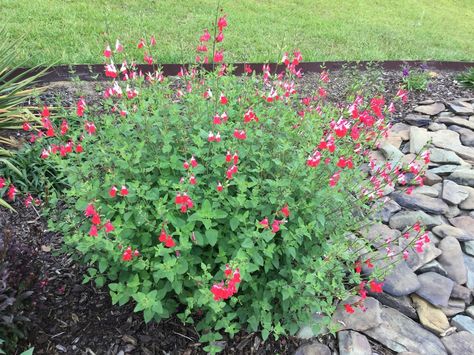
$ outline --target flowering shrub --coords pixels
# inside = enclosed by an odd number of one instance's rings
[[[332,314],[338,301],[353,293],[361,295],[358,303],[345,305],[348,312],[363,304],[367,288],[380,293],[382,284],[375,272],[368,280],[361,277],[362,264],[373,268],[370,253],[360,260],[358,256],[366,246],[348,236],[349,232],[359,230],[368,223],[367,215],[373,200],[383,196],[386,185],[421,183],[422,164],[415,160],[405,167],[389,163],[382,166],[370,159],[370,152],[388,129],[386,114],[394,111],[394,104],[387,105],[383,96],[366,99],[359,96],[352,102],[335,106],[325,102],[328,73],[322,72],[317,93],[307,97],[298,97],[296,81],[302,75],[298,67],[302,58],[299,52],[283,56],[284,72],[272,74],[265,65],[263,75],[257,77],[250,66],[246,66],[246,77],[232,75],[232,67],[223,64],[225,51],[221,47],[227,20],[223,17],[217,21],[213,42],[207,29],[201,37],[196,60],[200,63],[211,60],[217,67],[208,73],[196,67],[183,68],[176,79],[165,78],[158,69],[152,73],[140,73],[133,61],[127,61],[123,46],[118,41],[113,52],[109,46],[104,50],[106,75],[113,81],[104,91],[104,111],[96,115],[82,97],[73,113],[65,110],[53,118],[46,107],[42,114],[43,128],[32,133],[32,140],[42,147],[40,158],[53,162],[67,185],[62,198],[69,206],[60,217],[51,219],[51,226],[64,233],[66,245],[90,266],[85,281],[94,280],[98,287],[108,283],[113,303],[123,304],[134,300],[136,312],[142,311],[146,322],[166,318],[175,313],[185,322],[196,323],[196,329],[202,332],[201,342],[212,342],[221,338],[221,330],[231,335],[243,328],[253,331],[261,330],[264,340],[270,335],[293,334],[316,312]],[[154,63],[156,39],[138,41],[144,52],[144,61]],[[416,241],[423,247],[424,240],[417,233],[405,250]],[[366,170],[359,168],[367,163],[372,175],[368,180]],[[406,92],[400,89],[397,99],[406,100]],[[113,61],[123,63],[118,71]]]

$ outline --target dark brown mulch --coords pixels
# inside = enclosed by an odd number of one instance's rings
[[[11,283],[34,291],[29,308],[29,316],[32,320],[28,339],[22,345],[22,350],[29,345],[35,346],[35,354],[166,354],[191,354],[204,353],[197,334],[193,327],[184,325],[175,317],[159,323],[144,324],[141,314],[134,314],[132,304],[121,307],[112,306],[106,287],[98,289],[91,284],[82,284],[85,268],[76,264],[70,256],[59,253],[61,246],[61,235],[47,231],[45,219],[40,218],[34,209],[26,209],[19,202],[14,205],[19,213],[15,214],[0,208],[0,234],[9,235],[12,242],[8,259],[12,265]],[[445,102],[458,98],[474,95],[473,91],[462,88],[454,81],[456,73],[438,71],[428,91],[412,92],[406,105],[398,107],[400,111],[395,116],[395,120],[410,111],[421,101],[428,99]],[[224,354],[292,354],[301,342],[293,338],[282,338],[277,341],[269,340],[263,343],[258,334],[241,333],[226,341]],[[78,96],[85,96],[88,103],[97,99],[97,83],[58,83],[41,98],[49,105],[56,103],[69,107],[74,106]],[[345,72],[333,72],[328,90],[329,100],[340,101],[355,78]],[[380,71],[380,80],[371,80],[375,86],[383,84],[386,98],[393,97],[401,84],[401,72],[388,72]],[[315,86],[316,74],[307,74],[303,80],[304,91],[309,93]],[[392,353],[373,342],[373,349],[382,355]],[[323,341],[335,348],[334,338],[326,337]]]
[[[197,354],[204,353],[197,333],[192,326],[184,325],[175,317],[162,322],[145,324],[142,315],[133,313],[133,304],[120,307],[112,305],[106,287],[97,290],[92,283],[82,284],[85,268],[77,265],[70,256],[60,253],[61,243],[61,235],[47,231],[46,222],[33,208],[25,208],[19,201],[13,204],[17,214],[0,209],[0,232],[9,237],[10,245],[8,258],[12,272],[10,281],[13,286],[22,283],[22,287],[34,291],[26,313],[32,321],[28,330],[29,338],[22,343],[20,350],[34,345],[36,354],[177,354]],[[277,341],[272,340],[262,341],[257,333],[242,333],[222,343],[225,353],[234,354],[282,354],[293,353],[300,342],[293,338],[281,338]]]

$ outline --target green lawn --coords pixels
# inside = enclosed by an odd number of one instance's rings
[[[251,62],[280,60],[282,51],[300,48],[305,60],[321,61],[330,60],[380,60],[397,59],[474,60],[474,0],[358,0],[225,0],[221,2],[228,17],[229,26],[225,34],[226,60]],[[103,59],[101,55],[104,45],[109,40],[113,43],[117,37],[126,45],[135,47],[136,41],[144,34],[156,34],[159,47],[159,62],[164,63],[193,61],[194,49],[203,28],[209,27],[215,15],[216,0],[176,0],[172,1],[148,0],[111,1],[97,0],[0,0],[0,23],[4,24],[11,38],[17,39],[25,35],[25,42],[20,45],[21,58],[29,65],[51,62],[64,63],[100,63]]]

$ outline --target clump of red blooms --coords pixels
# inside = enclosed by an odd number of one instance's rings
[[[359,95],[353,102],[342,110],[339,117],[333,118],[317,146],[309,152],[305,152],[306,166],[310,169],[316,169],[322,161],[327,165],[335,161],[335,167],[327,183],[331,188],[336,188],[344,171],[353,169],[358,156],[370,156],[370,151],[362,149],[362,143],[373,142],[387,136],[388,128],[383,112],[395,113],[395,105],[391,101],[387,107],[384,97],[373,97],[368,103]],[[107,99],[118,99],[112,108],[112,112],[126,118],[129,109],[136,110],[136,105],[120,104],[120,100],[133,103],[140,94],[135,85],[135,79],[142,78],[151,83],[164,81],[164,74],[158,70],[144,74],[137,68],[137,64],[123,59],[119,69],[114,65],[113,56],[123,52],[123,46],[117,39],[114,50],[108,44],[103,52],[105,59],[105,75],[113,80],[112,85],[104,90],[103,96]],[[406,166],[394,165],[390,161],[381,166],[374,159],[370,159],[370,186],[362,189],[361,196],[370,200],[384,196],[384,188],[388,186],[416,184],[423,185],[423,166],[416,158]],[[239,122],[231,122],[225,109],[231,100],[224,91],[219,93],[217,110],[210,121],[211,129],[206,140],[212,144],[226,142],[226,138],[244,141],[253,133],[252,126],[259,124],[260,119],[253,107],[248,107]],[[225,75],[227,67],[224,63],[224,50],[219,47],[224,39],[224,30],[227,26],[227,20],[225,16],[218,18],[214,39],[206,28],[200,38],[197,48],[196,63],[222,63],[218,71],[219,76]],[[85,152],[81,144],[85,135],[96,135],[98,129],[92,118],[88,117],[85,99],[81,97],[76,104],[76,116],[83,119],[83,131],[76,140],[69,138],[66,143],[59,145],[52,144],[41,152],[41,158],[46,159],[55,154],[64,157]],[[284,100],[297,93],[294,82],[285,78],[285,70],[279,74],[275,83],[271,81],[270,65],[266,64],[262,69],[262,76],[266,89],[255,94],[268,104]],[[184,175],[180,179],[181,188],[176,193],[174,200],[176,207],[184,214],[194,207],[194,202],[189,194],[192,186],[199,183],[198,170],[198,157],[193,155],[183,162]],[[59,125],[53,123],[48,107],[44,106],[41,112],[41,127],[25,122],[22,129],[32,132],[30,139],[31,144],[42,139],[65,136],[71,131],[67,119],[58,119]],[[230,299],[237,291],[237,285],[241,282],[239,268],[233,269],[226,265],[225,280],[213,285],[210,290],[215,301]],[[315,96],[301,98],[302,107],[297,113],[297,119],[293,127],[297,130],[307,114],[313,112],[322,113],[321,105],[327,94],[324,87],[318,87]],[[90,221],[89,237],[98,237],[101,230],[107,235],[115,230],[111,220],[104,222],[91,201],[83,213]],[[265,216],[258,222],[258,226],[275,234],[279,232],[282,226],[290,222],[290,207],[286,203],[269,218]],[[225,173],[214,185],[218,193],[223,193],[224,189],[239,171],[239,153],[228,149],[225,155],[226,168]],[[360,300],[351,304],[343,304],[347,313],[355,313],[354,307],[360,307],[363,311],[367,292],[381,293],[384,284],[373,279],[361,281],[357,289]],[[292,56],[285,52],[282,60],[287,72],[298,78],[302,77],[302,71],[298,66],[303,59],[300,51],[294,51]],[[423,252],[424,245],[430,241],[427,232],[417,223],[403,234],[404,239],[410,239],[412,230],[417,233],[414,244],[416,252]],[[153,35],[148,41],[143,38],[138,41],[137,48],[143,49],[143,61],[150,65],[156,63],[152,52],[157,43]],[[167,248],[173,248],[178,245],[163,227],[157,239]],[[109,198],[116,198],[118,193],[122,198],[130,194],[125,184],[119,188],[114,184],[108,191]],[[353,152],[339,155],[338,145],[340,141],[350,137],[353,143]],[[141,253],[129,246],[121,252],[123,261],[130,262]],[[355,262],[355,272],[362,275],[363,264],[371,270],[374,266],[370,258]],[[235,123],[232,137],[223,137],[217,127]],[[396,255],[392,240],[385,240],[386,256],[391,259]],[[180,98],[194,89],[188,80],[185,88],[176,88],[176,97]],[[177,77],[196,77],[198,71],[194,67],[190,71],[182,67]],[[8,199],[13,202],[18,191],[11,183],[6,192]],[[409,93],[401,88],[395,96],[405,104]],[[207,87],[202,94],[203,100],[211,100],[213,96],[211,89]],[[330,81],[328,72],[324,71],[319,75],[322,85]],[[24,204],[30,206],[33,202],[38,205],[40,201],[28,195]],[[429,151],[420,154],[425,165],[429,163]],[[249,75],[253,73],[251,66],[245,63],[244,72]],[[409,244],[402,252],[403,258],[409,258]],[[0,190],[6,186],[6,180],[0,176]],[[406,188],[406,193],[412,193],[413,185]],[[125,89],[120,85],[120,81],[126,82]],[[209,52],[211,39],[213,52]]]
[[[215,301],[225,300],[233,296],[237,291],[237,285],[241,282],[239,269],[232,270],[227,264],[224,272],[225,280],[213,285],[211,289],[212,294]]]

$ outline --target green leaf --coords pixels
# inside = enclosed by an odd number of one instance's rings
[[[27,350],[21,353],[20,355],[33,355],[34,349],[34,347],[32,347]]]
[[[101,287],[104,285],[106,280],[104,276],[98,276],[95,280],[96,286],[100,288]]]
[[[100,273],[104,273],[106,270],[108,266],[108,262],[107,259],[103,258],[102,257],[99,261],[98,267],[99,265],[99,271]]]
[[[229,222],[230,224],[231,230],[234,231],[237,229],[240,223],[239,219],[234,216],[234,217],[231,218]]]
[[[207,229],[205,233],[207,242],[212,246],[213,246],[216,244],[218,237],[218,231],[213,229]]]

